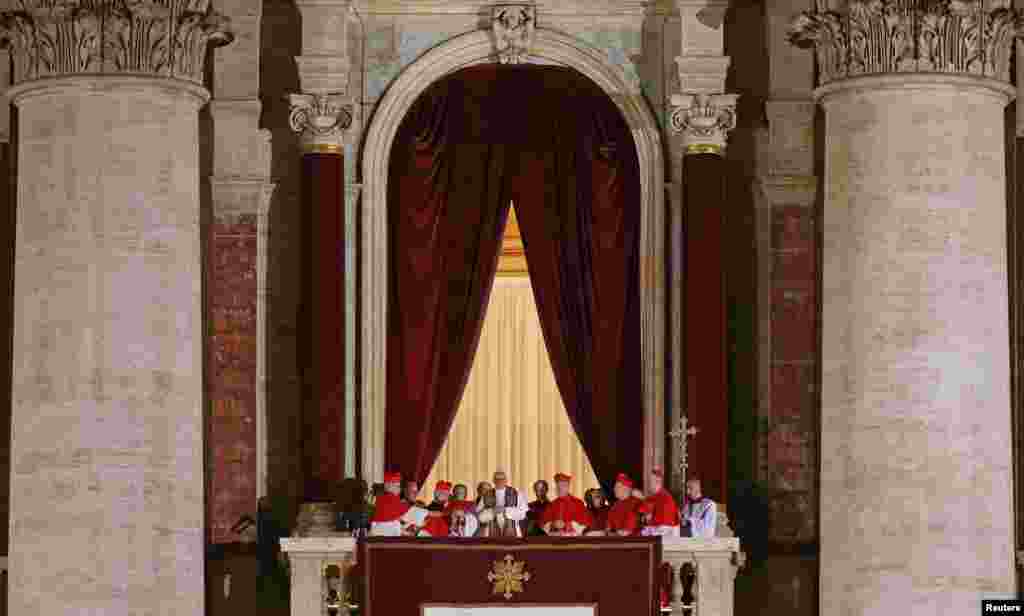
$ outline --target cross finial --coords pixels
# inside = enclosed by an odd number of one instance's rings
[[[681,413],[679,420],[678,428],[669,432],[669,436],[675,441],[677,455],[676,464],[675,483],[677,484],[677,488],[682,489],[686,479],[686,473],[688,465],[687,456],[687,451],[688,437],[695,435],[699,429],[693,426],[688,426],[688,420],[685,414]]]

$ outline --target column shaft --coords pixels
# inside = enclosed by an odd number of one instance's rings
[[[852,79],[819,89],[826,114],[826,201],[824,209],[822,455],[821,486],[821,613],[826,614],[962,614],[979,611],[980,598],[1012,595],[1014,590],[1009,391],[1004,114],[1010,87],[967,76],[908,74]]]
[[[332,485],[344,478],[344,438],[345,387],[344,358],[345,345],[344,254],[344,159],[341,153],[308,153],[303,156],[303,189],[305,277],[304,284],[305,346],[303,371],[306,400],[304,415],[307,437],[305,451],[307,467],[306,502],[330,500]]]
[[[685,253],[684,334],[685,348],[687,420],[699,430],[690,440],[688,476],[701,479],[704,493],[722,504],[726,496],[727,460],[728,402],[726,303],[724,249],[725,160],[717,154],[690,154],[683,158],[683,177],[685,218],[683,226]]]
[[[12,445],[9,611],[13,614],[62,614],[74,612],[200,615],[204,608],[202,337],[198,170],[198,108],[207,100],[205,89],[178,80],[90,76],[38,82],[15,88],[11,95],[19,110],[19,164],[14,303]]]

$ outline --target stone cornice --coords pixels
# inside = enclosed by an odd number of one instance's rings
[[[11,47],[14,69],[13,80],[15,84],[41,78],[88,74],[127,74],[176,78],[202,84],[208,45],[225,45],[233,40],[228,19],[210,9],[210,0],[19,0],[20,9],[0,12],[0,42]]]
[[[758,177],[758,182],[765,199],[765,205],[771,206],[790,205],[796,205],[809,208],[815,205],[817,194],[817,177],[812,175],[803,176],[766,174]]]
[[[247,215],[265,216],[269,208],[270,198],[277,185],[266,178],[252,177],[248,178],[211,178],[210,182],[212,195],[213,216],[220,217]]]
[[[797,16],[791,25],[789,39],[795,45],[816,48],[819,69],[819,85],[857,76],[887,73],[927,72],[972,75],[1008,82],[1013,40],[1021,35],[1024,19],[1003,0],[844,0],[842,9],[807,11]]]

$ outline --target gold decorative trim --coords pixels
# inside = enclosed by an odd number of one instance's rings
[[[511,554],[507,554],[502,560],[493,562],[493,570],[487,573],[487,580],[494,583],[493,594],[502,594],[506,600],[512,599],[514,593],[520,593],[524,592],[523,584],[531,579],[531,574],[525,570],[525,563],[521,561],[515,561]]]
[[[684,155],[703,154],[714,154],[719,156],[723,156],[723,150],[720,145],[712,144],[691,144],[685,147]]]
[[[308,144],[303,146],[302,149],[304,154],[308,154],[312,153],[319,154],[336,154],[341,155],[343,152],[343,148],[337,144],[331,144],[322,143],[318,144]]]

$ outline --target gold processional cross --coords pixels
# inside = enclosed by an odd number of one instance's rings
[[[676,451],[676,466],[675,481],[677,490],[685,490],[686,472],[688,467],[687,452],[688,437],[695,435],[699,429],[692,426],[688,427],[688,421],[684,412],[680,417],[678,428],[669,432],[669,435],[675,443]]]
[[[529,572],[524,571],[525,562],[516,562],[511,554],[507,554],[502,561],[493,561],[493,571],[488,573],[487,579],[494,583],[493,594],[503,593],[505,600],[511,599],[514,592],[524,592],[523,582],[528,581],[531,577]]]

